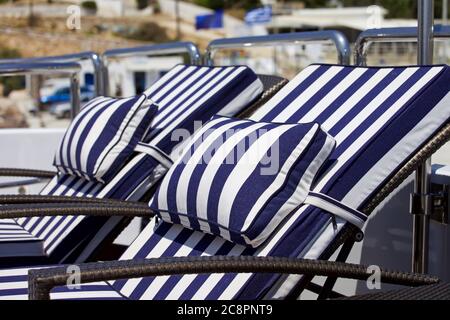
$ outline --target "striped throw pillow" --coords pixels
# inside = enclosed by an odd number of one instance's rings
[[[334,139],[322,130],[318,123],[296,124],[283,124],[259,122],[216,116],[197,132],[188,146],[184,149],[183,154],[168,171],[149,205],[164,221],[182,225],[188,228],[220,236],[232,242],[256,247],[263,243],[292,211],[303,203],[318,172],[333,150],[335,145]]]
[[[150,126],[152,120],[157,111],[157,106],[151,102],[143,104],[147,96],[143,94],[134,97],[118,99],[107,97],[97,97],[86,104],[70,125],[60,144],[55,156],[54,163],[59,172],[79,176],[88,180],[93,180],[105,183],[111,179],[120,169],[126,160],[132,153],[137,144],[143,137]]]

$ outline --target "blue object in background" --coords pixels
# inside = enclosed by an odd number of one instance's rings
[[[64,87],[57,89],[48,95],[41,96],[40,103],[44,105],[50,105],[55,103],[70,102],[70,98],[71,96],[70,91],[70,87]],[[88,86],[82,86],[80,89],[80,100],[83,101],[87,98],[89,100],[95,97],[95,93],[92,87]]]
[[[213,13],[214,14],[202,15],[196,16],[196,30],[203,29],[223,28],[223,12],[222,10],[218,10]]]
[[[246,24],[250,25],[257,24],[262,24],[270,22],[272,18],[272,7],[270,6],[265,6],[263,7],[251,10],[247,12],[244,19],[246,23]]]

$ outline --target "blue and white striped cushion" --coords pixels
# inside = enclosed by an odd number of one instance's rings
[[[333,150],[335,144],[334,139],[321,130],[317,123],[301,124],[281,124],[240,120],[224,117],[216,116],[195,134],[190,144],[185,148],[183,156],[171,167],[150,203],[150,207],[157,212],[164,221],[183,225],[194,230],[199,230],[216,235],[233,242],[256,247],[263,243],[292,210],[302,204],[308,194],[316,174]]]
[[[148,129],[157,110],[156,105],[149,103],[142,105],[147,98],[145,94],[134,97],[121,99],[105,97],[98,97],[89,102],[74,119],[68,129],[55,155],[54,164],[60,172],[79,176],[91,181],[107,182],[114,176],[133,152],[136,145],[141,140]]]

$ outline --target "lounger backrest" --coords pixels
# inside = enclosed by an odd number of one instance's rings
[[[152,144],[169,154],[174,145],[171,135],[174,130],[182,128],[187,130],[192,134],[196,121],[201,123],[206,121],[216,114],[227,116],[233,116],[260,96],[263,90],[263,85],[254,72],[247,67],[240,66],[224,67],[205,67],[178,65],[162,77],[167,81],[159,81],[145,91],[150,99],[158,104],[159,110],[152,123],[152,131],[147,139]]]
[[[315,190],[326,193],[354,208],[360,208],[381,185],[431,136],[450,118],[450,98],[449,94],[450,72],[447,66],[426,67],[366,68],[323,65],[312,65],[304,70],[264,106],[252,116],[253,120],[284,122],[302,122],[317,121],[336,138],[338,144],[330,162],[324,169]],[[317,259],[335,239],[346,222],[310,205],[303,205],[290,216],[271,239],[256,249],[230,243],[218,237],[188,230],[180,226],[166,223],[149,224],[121,258],[123,259],[169,256],[236,255],[284,256]],[[148,299],[178,298],[185,299],[229,299],[234,298],[251,299],[265,297],[284,298],[298,282],[299,277],[262,274],[216,274],[212,275],[189,275],[113,281],[114,288],[126,297]]]

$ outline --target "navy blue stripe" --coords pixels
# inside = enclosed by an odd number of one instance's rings
[[[0,283],[6,283],[19,282],[28,281],[28,275],[12,276],[4,276],[0,275]]]

